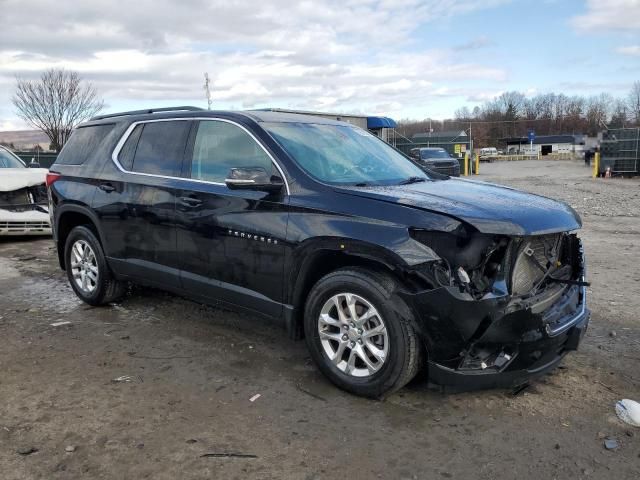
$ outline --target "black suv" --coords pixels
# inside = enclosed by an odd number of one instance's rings
[[[420,148],[414,148],[410,150],[410,155],[418,164],[436,172],[452,176],[460,176],[460,162],[449,154],[445,149],[438,147],[424,147]]]
[[[47,177],[58,259],[78,297],[94,306],[120,298],[128,281],[163,288],[202,302],[226,302],[281,322],[293,338],[305,337],[313,359],[328,378],[340,387],[357,394],[378,398],[407,384],[424,365],[430,382],[463,389],[515,385],[556,366],[567,352],[576,348],[588,324],[582,246],[574,232],[582,226],[578,215],[566,204],[507,188],[452,178],[420,169],[413,161],[370,133],[346,123],[314,117],[266,111],[216,112],[183,107],[96,117],[75,130]]]

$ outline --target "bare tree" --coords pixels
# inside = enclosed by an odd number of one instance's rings
[[[450,130],[458,128],[465,129],[472,125],[474,144],[481,147],[498,145],[506,137],[524,137],[531,128],[539,135],[562,134],[585,134],[594,135],[606,128],[616,128],[627,127],[635,124],[640,126],[640,80],[633,84],[630,94],[624,98],[616,98],[606,92],[587,98],[579,95],[569,96],[562,93],[543,93],[529,98],[521,92],[506,92],[475,107],[470,111],[469,107],[465,106],[455,110],[454,120],[428,121],[417,122],[406,119],[400,122],[404,135],[409,136],[415,133],[428,131],[430,124],[437,131],[444,129]]]
[[[627,103],[620,99],[615,99],[612,109],[612,113],[609,125],[612,128],[624,128],[628,123],[628,108]]]
[[[501,112],[504,114],[507,120],[514,120],[520,117],[524,108],[526,99],[525,95],[520,92],[515,91],[503,92],[497,99],[496,99],[500,107]]]
[[[456,110],[454,114],[456,120],[461,121],[466,121],[470,119],[471,117],[471,112],[467,106],[463,106],[463,107]]]
[[[26,80],[18,78],[15,92],[12,101],[17,110],[17,114],[29,124],[43,131],[49,138],[53,149],[59,152],[62,148],[73,130],[78,124],[99,112],[104,105],[95,88],[89,83],[84,83],[77,72],[60,69],[52,69],[44,72],[38,80]]]
[[[530,99],[526,98],[524,102],[523,107],[523,113],[525,118],[529,120],[533,120],[537,118],[538,111],[537,108],[537,103],[535,99]]]
[[[587,107],[585,115],[588,123],[588,133],[595,134],[606,126],[606,122],[610,116],[611,107],[614,101],[613,97],[605,92],[599,95],[590,97],[587,101]]]

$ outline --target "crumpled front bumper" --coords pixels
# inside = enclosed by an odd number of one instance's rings
[[[534,305],[515,304],[509,295],[477,300],[453,287],[445,287],[423,292],[401,295],[417,315],[418,325],[428,353],[428,376],[431,383],[456,391],[517,386],[556,367],[569,351],[576,350],[587,329],[590,313],[586,305],[586,288],[575,286],[566,289],[557,302],[541,311]]]
[[[34,205],[32,209],[21,211],[13,211],[0,208],[0,236],[9,235],[17,236],[22,235],[51,235],[52,231],[51,228],[50,217],[44,208]]]

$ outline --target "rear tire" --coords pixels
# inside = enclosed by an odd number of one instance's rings
[[[123,282],[117,281],[113,276],[107,264],[102,246],[92,230],[86,226],[77,226],[69,233],[65,245],[64,258],[67,275],[72,288],[78,297],[85,302],[94,306],[102,305],[113,301],[119,298],[124,294],[126,286]]]
[[[423,348],[414,326],[414,316],[406,304],[396,293],[399,283],[389,275],[369,269],[353,267],[338,270],[323,277],[312,289],[306,301],[304,323],[306,342],[312,357],[325,376],[340,388],[357,395],[374,398],[381,398],[403,387],[416,375],[420,368]]]

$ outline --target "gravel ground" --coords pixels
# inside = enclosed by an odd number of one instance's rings
[[[482,164],[479,179],[503,184],[568,201],[582,216],[589,271],[592,324],[580,351],[569,356],[561,367],[517,396],[501,390],[450,395],[429,391],[421,378],[381,403],[344,394],[328,383],[312,365],[302,342],[289,342],[282,331],[244,314],[204,306],[151,289],[135,288],[121,303],[96,309],[77,301],[57,264],[50,239],[0,240],[0,479],[136,478],[170,479],[211,478],[309,479],[334,478],[434,479],[438,478],[511,479],[593,478],[600,479],[637,479],[640,474],[640,429],[622,424],[613,413],[616,399],[640,399],[640,329],[636,315],[640,305],[640,274],[635,261],[640,253],[640,181],[631,179],[591,179],[588,170],[578,163],[532,161]],[[618,449],[605,450],[604,438],[616,439]],[[72,323],[52,327],[61,320]]]

